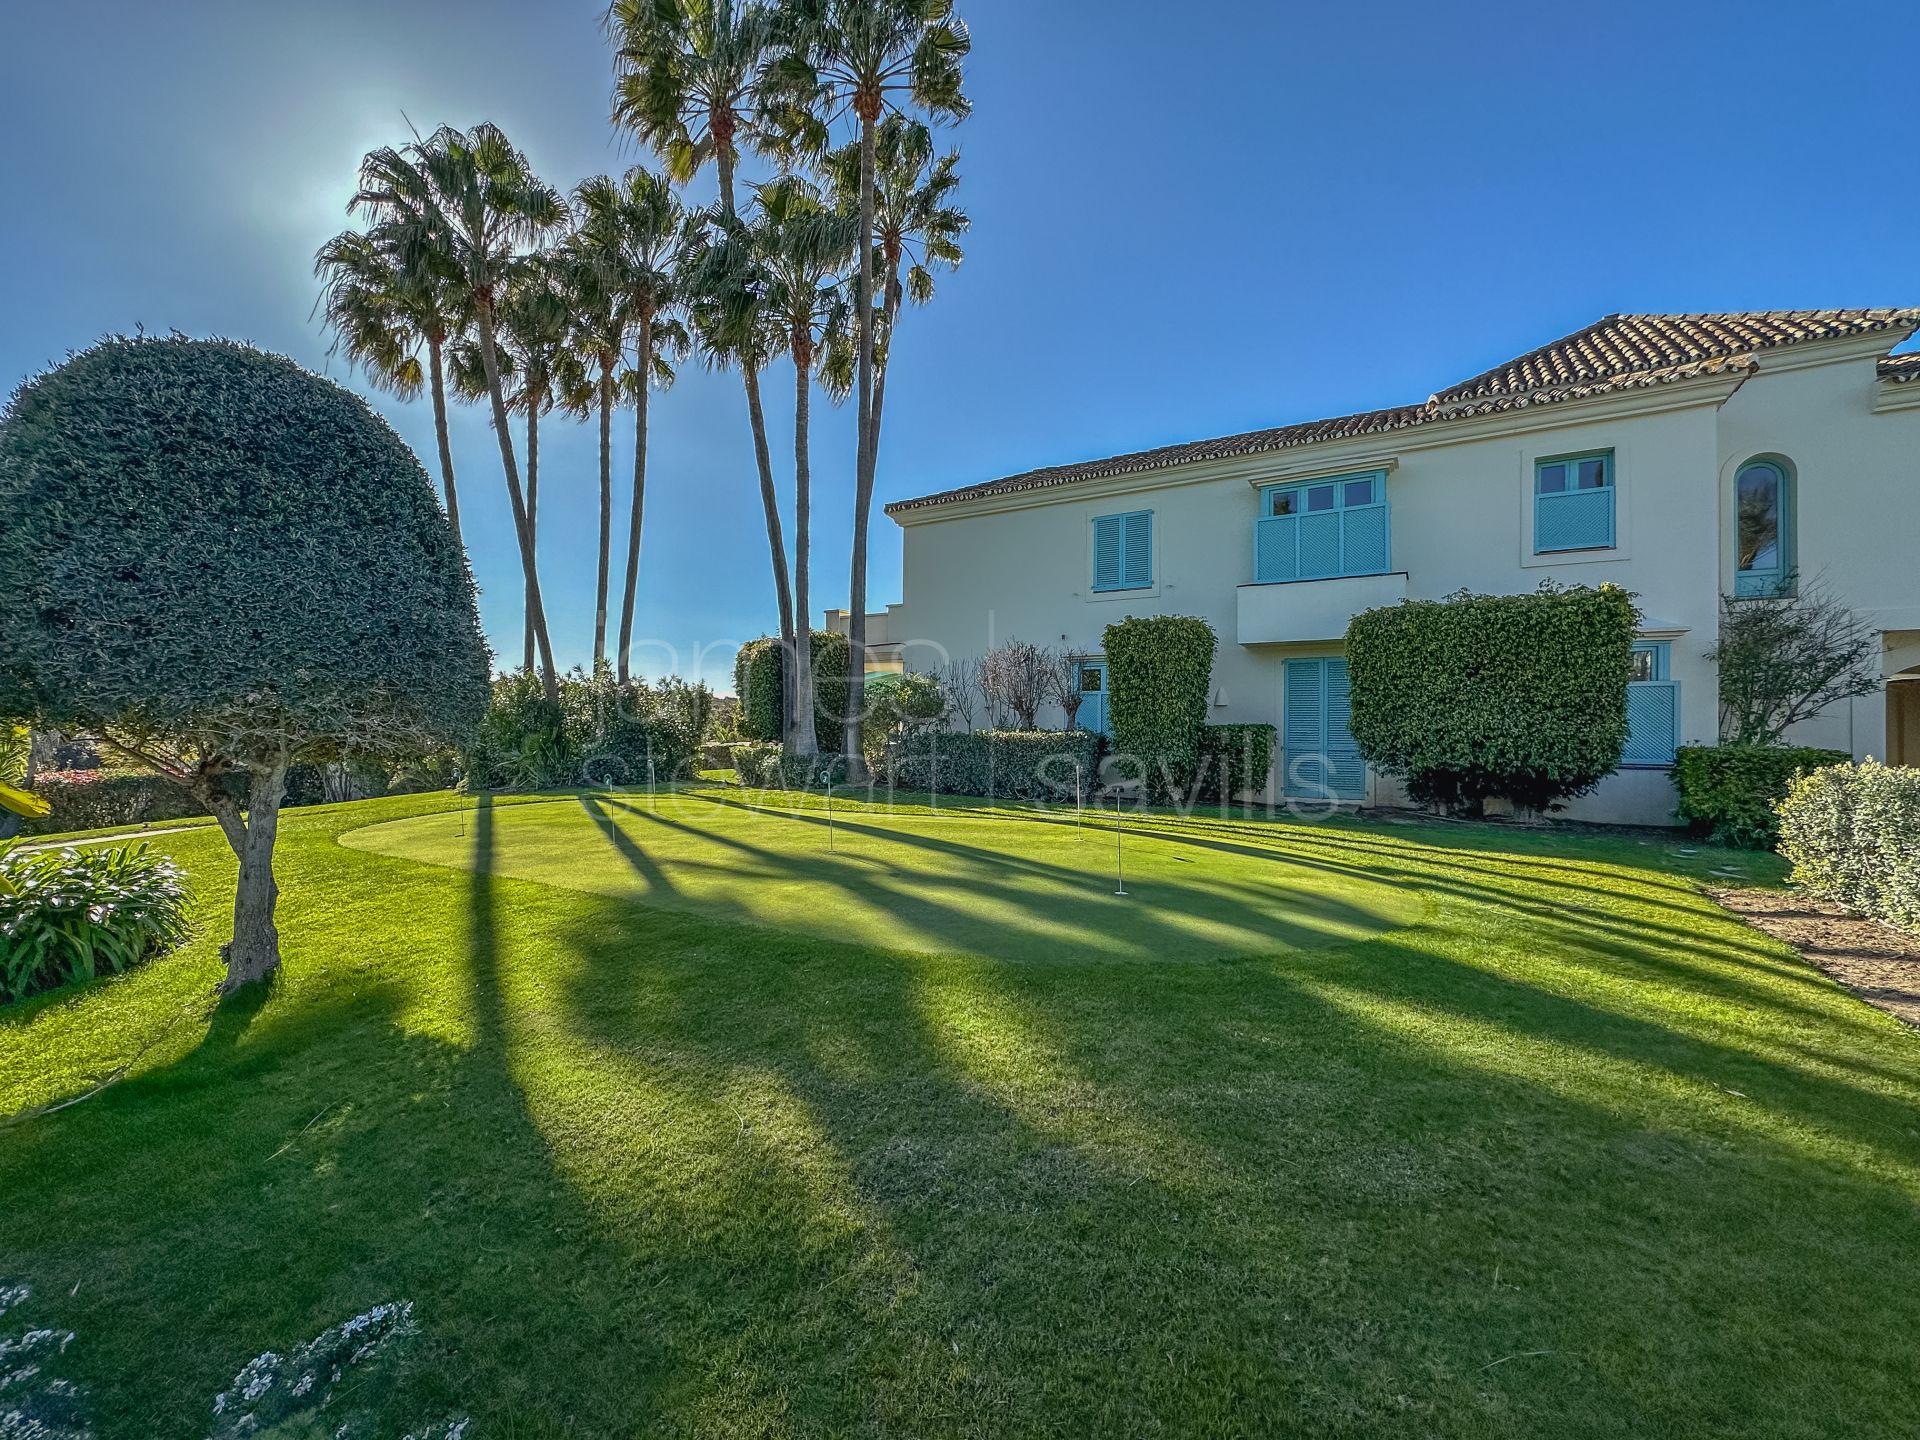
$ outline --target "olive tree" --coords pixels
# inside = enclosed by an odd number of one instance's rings
[[[286,361],[237,343],[170,338],[111,338],[22,386],[0,417],[0,711],[40,725],[83,730],[177,784],[214,816],[240,862],[225,988],[265,978],[280,964],[273,854],[287,767],[296,760],[393,755],[462,741],[484,714],[489,665],[465,560],[416,457],[357,396]]]

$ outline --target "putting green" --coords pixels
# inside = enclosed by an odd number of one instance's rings
[[[420,816],[352,831],[340,843],[391,857],[543,883],[711,917],[886,948],[1020,960],[1073,958],[1194,959],[1348,943],[1413,923],[1424,912],[1420,891],[1313,844],[1310,830],[1265,824],[1128,820],[1121,838],[1127,895],[1115,895],[1115,834],[1110,814],[1078,826],[1070,814],[1032,816],[839,810],[831,830],[822,811],[762,811],[735,799],[694,791],[647,797],[596,795]]]

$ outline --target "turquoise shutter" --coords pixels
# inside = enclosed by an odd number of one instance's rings
[[[1621,763],[1627,765],[1654,766],[1670,765],[1674,761],[1678,735],[1678,682],[1667,680],[1631,682],[1627,688],[1627,713],[1629,732]]]
[[[1353,576],[1383,573],[1388,569],[1387,512],[1384,504],[1342,510],[1342,575]]]
[[[1122,532],[1124,516],[1104,516],[1094,520],[1094,552],[1093,585],[1096,590],[1119,588],[1123,583],[1122,558]]]
[[[1297,517],[1289,515],[1263,518],[1255,522],[1255,580],[1261,583],[1291,581],[1299,578],[1297,564]]]
[[[1299,516],[1298,572],[1301,579],[1328,578],[1341,574],[1341,518],[1338,510],[1329,510]]]
[[[1347,662],[1343,659],[1326,660],[1326,731],[1325,750],[1331,766],[1327,784],[1343,800],[1362,800],[1365,796],[1365,763],[1350,732],[1350,682]]]
[[[1152,512],[1135,512],[1119,518],[1123,521],[1122,584],[1128,587],[1149,587],[1152,583]]]
[[[1315,757],[1323,753],[1324,719],[1323,666],[1319,660],[1288,660],[1285,669],[1283,744],[1283,772],[1285,793],[1312,795],[1321,793],[1322,769]]]

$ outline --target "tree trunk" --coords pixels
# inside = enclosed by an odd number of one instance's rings
[[[618,676],[623,683],[631,678],[631,653],[642,535],[648,440],[649,406],[649,375],[653,340],[651,315],[642,314],[639,326],[639,349],[641,382],[636,392],[634,478],[623,592],[619,645]]]
[[[431,387],[436,436],[444,486],[446,510],[456,544],[464,552],[446,406],[442,346],[443,340],[429,339]]]
[[[534,396],[528,396],[527,434],[527,519],[530,538],[537,556],[537,539],[539,475],[539,408]],[[535,669],[536,649],[533,627],[535,572],[529,572],[524,607],[524,645],[523,668],[530,672]]]
[[[788,694],[793,753],[806,757],[818,754],[810,634],[809,550],[810,546],[810,465],[809,446],[811,365],[803,346],[795,346],[795,482],[796,506],[795,555],[795,610],[803,622],[794,650],[794,680]]]
[[[596,673],[606,657],[606,648],[612,521],[611,438],[612,433],[613,385],[611,361],[603,358],[601,364],[600,395],[600,502],[598,562],[593,652],[593,666]]]
[[[791,696],[795,686],[794,663],[796,653],[794,609],[789,583],[784,537],[780,519],[757,370],[743,358],[741,368],[748,406],[774,578],[781,637],[783,684],[786,695]],[[730,219],[735,217],[732,155],[728,141],[717,136],[717,163],[723,215]],[[783,745],[792,744],[791,706],[783,707]]]
[[[874,393],[873,238],[875,226],[875,178],[877,113],[861,115],[859,210],[860,233],[856,277],[856,300],[858,329],[858,423],[855,506],[849,588],[847,708],[842,744],[850,780],[864,779],[866,772],[861,743],[861,728],[865,705],[865,622],[869,516],[875,473]]]
[[[481,356],[515,522],[517,540],[528,585],[529,609],[543,663],[543,689],[549,702],[559,704],[559,690],[537,577],[537,564],[525,498],[522,494],[500,377],[490,304],[482,304],[478,311]]]
[[[232,826],[223,818],[222,827],[234,845],[240,866],[234,905],[233,940],[222,950],[228,973],[221,989],[228,992],[268,978],[280,965],[279,939],[274,917],[278,892],[272,867],[279,813],[288,764],[284,753],[268,764],[252,766],[245,823]]]

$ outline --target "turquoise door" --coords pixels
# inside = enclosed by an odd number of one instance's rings
[[[1366,770],[1349,730],[1350,696],[1347,663],[1341,658],[1287,660],[1285,664],[1283,706],[1283,794],[1292,799],[1361,801],[1366,794]]]
[[[1076,719],[1079,728],[1108,735],[1112,735],[1107,690],[1107,664],[1102,660],[1087,659],[1079,662],[1081,703]]]

